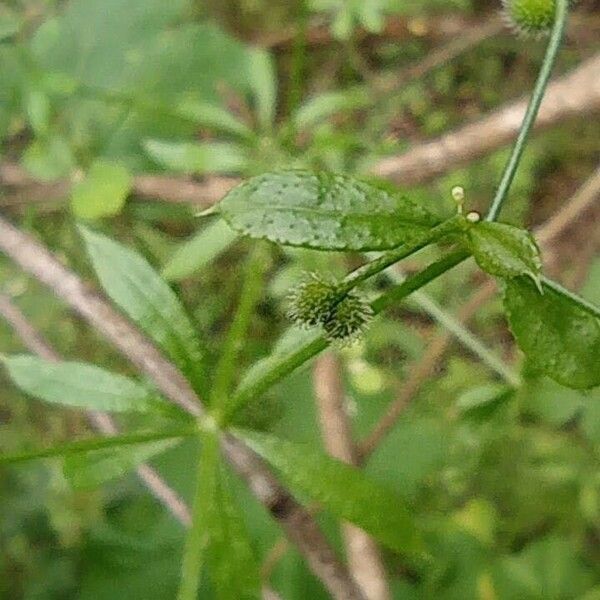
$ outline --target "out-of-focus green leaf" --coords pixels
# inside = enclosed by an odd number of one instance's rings
[[[572,543],[567,540],[553,536],[531,543],[519,555],[503,560],[496,572],[495,581],[501,598],[575,598],[584,592],[594,579],[592,572],[579,557]]]
[[[47,95],[41,89],[31,89],[26,97],[25,106],[29,122],[36,135],[43,136],[48,132],[50,120],[50,103]]]
[[[391,548],[406,555],[421,556],[424,548],[411,515],[402,499],[389,490],[367,479],[360,470],[331,458],[308,445],[294,443],[266,434],[244,430],[236,430],[236,434],[241,438],[256,452],[277,469],[293,491],[320,503],[337,516],[357,525]]]
[[[25,151],[22,157],[22,163],[26,170],[30,172],[34,177],[43,181],[52,181],[69,175],[75,166],[75,161],[73,155],[69,146],[65,139],[55,134],[48,138],[34,140]]]
[[[505,397],[512,390],[505,385],[497,383],[489,383],[487,384],[471,388],[462,394],[456,401],[456,406],[462,413],[469,413],[474,411],[478,411],[496,403]]]
[[[301,170],[290,170],[264,174],[250,179],[229,192],[218,206],[223,217],[235,230],[255,238],[263,238],[285,245],[305,247],[324,250],[379,250],[392,248],[426,233],[439,221],[425,209],[402,196],[391,194],[386,190],[348,176],[332,174],[324,172],[317,173]]]
[[[272,125],[275,115],[277,92],[277,80],[272,57],[267,50],[258,48],[250,50],[248,71],[249,83],[256,100],[256,110],[259,122],[262,127],[266,128]]]
[[[186,278],[206,266],[233,244],[238,236],[224,221],[218,220],[179,245],[173,254],[163,267],[162,274],[167,280],[176,281]]]
[[[466,235],[469,248],[479,266],[485,271],[493,275],[504,278],[509,278],[521,275],[528,275],[540,287],[539,278],[541,267],[541,262],[538,248],[532,236],[526,231],[510,225],[491,222],[480,222],[469,228]]]
[[[147,460],[161,453],[177,444],[177,440],[169,439],[115,448],[98,450],[83,454],[81,453],[68,455],[65,459],[63,469],[65,476],[74,488],[87,489],[97,487],[113,479],[120,477]]]
[[[258,600],[260,596],[260,586],[257,561],[246,530],[243,515],[235,503],[230,491],[226,473],[220,460],[218,436],[213,432],[204,432],[194,511],[194,522],[189,534],[184,556],[182,586],[178,600],[186,600],[196,597],[197,575],[202,564],[207,562],[216,596],[220,600]]]
[[[564,387],[553,381],[546,378],[536,378],[531,381],[526,382],[519,394],[522,409],[531,414],[554,426],[561,426],[571,420],[586,404],[586,397],[584,393]]]
[[[19,14],[9,6],[3,5],[5,6],[0,6],[0,41],[11,37],[19,32],[23,23],[23,20]]]
[[[82,234],[95,270],[102,285],[111,299],[155,341],[190,379],[197,390],[202,390],[204,385],[203,366],[203,352],[195,332],[194,327],[174,292],[142,256],[112,240],[81,226]]]
[[[127,377],[109,372],[93,365],[76,362],[51,362],[27,355],[18,355],[5,358],[3,362],[13,382],[26,393],[47,402],[85,409],[113,412],[158,412],[170,409],[170,405],[159,398],[156,392]]]
[[[296,129],[303,129],[312,127],[336,113],[345,111],[349,111],[362,108],[370,102],[369,96],[364,90],[352,90],[348,91],[339,91],[327,92],[311,98],[299,107],[292,119]]]
[[[524,277],[517,277],[505,281],[504,294],[504,303],[511,329],[519,345],[528,358],[530,365],[565,386],[580,389],[590,388],[600,384],[600,320],[589,314],[573,301],[559,294],[544,284],[542,295],[532,281]]]
[[[73,188],[71,202],[72,209],[76,217],[90,220],[118,214],[121,210],[131,189],[132,183],[132,177],[125,167],[117,163],[106,161],[97,161],[91,167],[84,180],[76,184]]]
[[[150,157],[167,169],[178,172],[199,174],[216,173],[236,173],[244,170],[248,163],[248,158],[245,150],[237,144],[226,142],[172,142],[160,140],[147,140],[144,144],[144,148]]]
[[[252,131],[246,124],[239,120],[229,111],[216,105],[189,99],[180,101],[175,109],[177,113],[183,117],[191,120],[199,126],[247,139],[254,135]]]

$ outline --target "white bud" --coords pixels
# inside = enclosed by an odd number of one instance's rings
[[[471,211],[465,217],[468,222],[472,223],[476,223],[480,221],[481,217],[479,213],[475,211]]]
[[[456,186],[452,188],[451,193],[454,200],[458,203],[462,203],[464,200],[465,195],[465,191],[463,187],[461,186]]]

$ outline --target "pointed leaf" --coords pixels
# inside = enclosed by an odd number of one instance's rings
[[[171,405],[160,399],[156,392],[127,377],[109,372],[93,365],[76,362],[52,362],[26,355],[18,355],[7,358],[3,361],[13,382],[25,392],[39,399],[47,402],[85,409],[113,412],[172,412]]]
[[[587,312],[572,300],[544,284],[542,295],[536,288],[534,283],[523,277],[506,280],[504,291],[504,304],[511,329],[532,367],[540,371],[565,386],[578,389],[585,389],[600,385],[600,320]]]
[[[184,100],[175,107],[176,113],[185,118],[193,121],[201,127],[205,127],[216,131],[238,136],[245,139],[253,136],[253,132],[244,123],[240,121],[229,111],[216,105],[192,100]]]
[[[130,191],[133,180],[126,168],[119,164],[106,161],[98,161],[92,165],[85,179],[74,186],[71,201],[71,205],[75,215],[82,219],[94,219],[118,214],[121,210]]]
[[[232,228],[253,238],[264,238],[285,245],[306,247],[324,250],[381,250],[395,247],[426,232],[438,223],[437,219],[422,207],[406,198],[391,193],[387,190],[351,177],[323,172],[317,173],[301,170],[289,170],[267,173],[253,178],[238,186],[228,193],[219,205],[222,215]]]
[[[197,174],[220,173],[234,173],[242,170],[248,165],[248,158],[244,149],[239,145],[229,142],[180,142],[151,139],[144,142],[144,148],[150,157],[168,170],[179,172]]]
[[[492,275],[504,278],[509,278],[521,275],[526,275],[539,284],[539,276],[541,269],[541,262],[538,248],[534,239],[527,231],[510,225],[491,222],[482,222],[474,225],[467,231],[468,245],[478,265],[485,271]]]
[[[183,438],[193,434],[193,430],[186,429],[176,431],[124,434],[84,439],[57,445],[51,447],[24,451],[10,454],[0,454],[0,464],[11,464],[43,458],[49,458],[74,455],[81,453],[90,453],[94,451],[110,449],[114,451],[116,447],[122,448],[133,445],[166,440],[171,441],[176,438]]]
[[[251,50],[249,54],[248,77],[250,86],[254,93],[256,100],[256,109],[258,120],[262,127],[267,127],[272,124],[275,114],[277,90],[277,81],[272,57],[267,50],[260,48],[256,48]]]
[[[339,112],[355,110],[363,107],[369,104],[370,100],[369,95],[363,90],[351,90],[349,91],[343,91],[327,92],[311,98],[300,106],[293,117],[293,123],[297,129],[304,129],[309,128]]]
[[[256,452],[279,471],[283,479],[293,491],[320,503],[334,514],[359,526],[390,548],[407,555],[422,555],[423,547],[412,518],[402,499],[388,489],[368,480],[360,470],[338,461],[304,444],[297,444],[266,434],[244,430],[236,430],[236,434]]]
[[[142,256],[110,239],[86,228],[80,227],[95,270],[103,287],[112,300],[154,340],[158,345],[192,381],[198,390],[202,389],[203,379],[203,354],[195,334],[194,327],[174,292]]]
[[[175,439],[169,439],[128,446],[123,446],[119,448],[101,449],[84,454],[80,453],[70,455],[65,458],[63,469],[64,474],[74,488],[81,489],[88,489],[97,487],[111,480],[122,476],[142,463],[176,445],[179,441]]]
[[[189,239],[180,244],[165,265],[162,271],[162,276],[171,281],[178,281],[189,276],[203,268],[231,246],[239,235],[220,219],[200,231]]]

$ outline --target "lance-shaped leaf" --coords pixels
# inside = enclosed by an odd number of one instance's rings
[[[17,355],[5,358],[3,362],[13,382],[26,393],[47,402],[85,409],[112,412],[159,412],[172,413],[174,407],[158,397],[156,392],[125,376],[109,372],[93,365],[77,362],[52,362],[28,355]]]
[[[207,432],[202,435],[202,454],[200,458],[193,524],[188,536],[182,567],[182,582],[178,600],[191,600],[196,598],[200,568],[205,562],[208,566],[216,596],[219,600],[259,600],[260,590],[258,567],[241,511],[236,505],[230,491],[226,473],[220,459],[218,439],[214,432]]]
[[[178,439],[167,439],[140,444],[123,446],[118,448],[102,449],[86,453],[69,454],[65,459],[63,470],[65,476],[74,488],[83,489],[95,488],[111,480],[122,476],[142,463],[172,447],[177,443]]]
[[[474,225],[468,229],[466,235],[469,248],[479,266],[485,271],[492,275],[504,278],[509,278],[521,275],[528,275],[540,288],[539,277],[541,269],[541,263],[538,246],[530,233],[524,230],[510,225],[491,222],[481,222]]]
[[[366,478],[360,470],[332,458],[305,444],[297,444],[266,434],[244,430],[236,430],[236,434],[242,439],[258,454],[277,469],[290,489],[301,496],[318,502],[337,516],[358,525],[388,547],[409,556],[422,556],[424,549],[412,518],[402,499],[390,490]]]
[[[326,250],[382,250],[396,247],[425,233],[439,222],[430,212],[407,198],[385,189],[345,175],[299,170],[288,170],[268,173],[252,178],[230,191],[219,205],[220,212],[233,229],[251,237],[267,239],[280,244]]]
[[[600,384],[600,320],[585,310],[574,301],[544,284],[542,295],[528,278],[518,277],[506,281],[504,289],[504,304],[511,329],[532,367],[540,371],[565,386],[578,389],[590,388]]]
[[[109,296],[175,363],[190,379],[197,391],[202,391],[204,382],[203,371],[203,353],[191,322],[179,300],[170,287],[141,255],[102,235],[81,226],[81,231],[96,273],[103,287]]]
[[[220,219],[205,228],[178,246],[163,268],[162,275],[168,280],[175,282],[191,275],[207,265],[234,243],[238,235]]]
[[[124,448],[132,446],[165,441],[174,441],[178,439],[191,436],[195,433],[196,429],[182,429],[175,431],[140,433],[133,433],[84,439],[44,448],[32,449],[10,454],[0,454],[0,464],[11,464],[46,458],[64,457],[84,453],[90,453],[101,450],[113,450],[117,447]]]

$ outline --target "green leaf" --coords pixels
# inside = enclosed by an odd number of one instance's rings
[[[99,280],[109,296],[163,350],[192,382],[197,390],[202,390],[204,385],[203,368],[203,353],[195,333],[194,327],[174,292],[144,258],[135,252],[104,236],[86,228],[80,227],[89,254]]]
[[[46,448],[25,451],[17,453],[0,455],[0,464],[11,464],[43,458],[52,458],[109,449],[113,450],[117,447],[122,448],[126,446],[166,440],[170,441],[174,438],[183,438],[193,434],[196,429],[183,429],[175,431],[126,434],[79,440]]]
[[[205,267],[234,243],[238,236],[223,220],[219,220],[205,228],[178,246],[163,268],[162,274],[167,280],[178,281],[187,277]]]
[[[88,489],[97,487],[111,480],[122,476],[142,463],[174,446],[179,440],[168,439],[129,446],[97,450],[84,454],[80,453],[68,455],[65,459],[63,469],[64,475],[74,488],[81,489]]]
[[[27,148],[22,157],[22,163],[25,169],[33,175],[34,177],[43,181],[52,181],[69,175],[72,170],[75,166],[75,161],[68,143],[60,136],[55,135],[47,139],[36,139]]]
[[[171,405],[160,399],[156,392],[127,377],[112,373],[90,364],[75,362],[52,362],[28,355],[8,356],[3,362],[13,382],[24,392],[47,402],[85,409],[112,412],[144,412],[170,411]]]
[[[171,142],[155,139],[145,141],[144,148],[150,157],[166,169],[178,172],[196,174],[219,173],[232,173],[242,171],[248,165],[248,158],[244,149],[237,144],[226,142]]]
[[[438,223],[437,219],[425,209],[406,198],[392,194],[386,190],[348,176],[323,172],[317,173],[301,170],[289,170],[268,173],[252,178],[230,191],[218,206],[223,216],[233,229],[254,238],[263,238],[285,245],[306,247],[324,250],[380,250],[393,248],[426,232]]]
[[[509,278],[521,275],[528,275],[540,288],[539,277],[541,269],[541,262],[538,247],[533,237],[527,231],[510,225],[492,222],[480,222],[469,228],[466,235],[469,248],[479,266],[485,271],[492,275],[504,278]]]
[[[546,378],[537,378],[526,381],[519,394],[521,408],[526,412],[534,415],[543,421],[551,425],[560,427],[575,417],[575,415],[583,409],[586,403],[586,395],[582,392],[564,387]]]
[[[256,101],[256,110],[259,122],[262,127],[266,128],[272,125],[275,115],[277,92],[277,80],[273,60],[268,51],[260,48],[254,48],[249,53],[248,78],[249,84],[254,94]]]
[[[239,120],[229,111],[216,105],[190,99],[181,101],[175,109],[178,114],[187,119],[191,120],[199,126],[240,137],[244,139],[250,138],[254,135],[252,131],[246,124]]]
[[[217,599],[222,600],[257,600],[260,596],[260,586],[257,562],[240,509],[236,505],[230,490],[226,472],[220,460],[218,436],[213,432],[202,432],[202,454],[200,458],[193,526],[188,536],[184,558],[182,584],[178,598],[182,600],[195,600],[197,596],[198,574],[202,563],[207,561]]]
[[[368,93],[362,90],[352,90],[348,91],[337,91],[324,93],[310,99],[300,106],[293,117],[293,122],[296,129],[303,129],[313,127],[320,122],[339,112],[354,110],[365,106],[369,104],[370,100]]]
[[[48,132],[50,121],[50,115],[51,111],[50,104],[48,97],[42,90],[36,89],[31,89],[27,95],[25,101],[25,106],[29,122],[36,135],[43,136]]]
[[[84,180],[75,185],[72,192],[71,205],[75,216],[82,219],[95,219],[118,214],[121,210],[131,189],[133,179],[125,167],[119,164],[107,161],[97,161],[91,167]]]
[[[536,288],[534,283],[523,277],[506,280],[504,290],[504,304],[511,329],[519,345],[528,358],[530,365],[565,386],[578,389],[590,388],[600,384],[600,370],[599,366],[600,346],[600,321],[578,305],[575,301],[555,291],[544,283],[542,295]]]
[[[7,6],[0,6],[0,41],[13,36],[19,32],[25,20],[13,9]]]
[[[267,434],[237,429],[235,433],[255,451],[280,472],[283,479],[293,491],[318,502],[337,516],[359,526],[392,549],[407,555],[423,555],[423,546],[412,518],[402,499],[391,491],[367,479],[360,470],[325,455],[308,445],[293,443]]]

